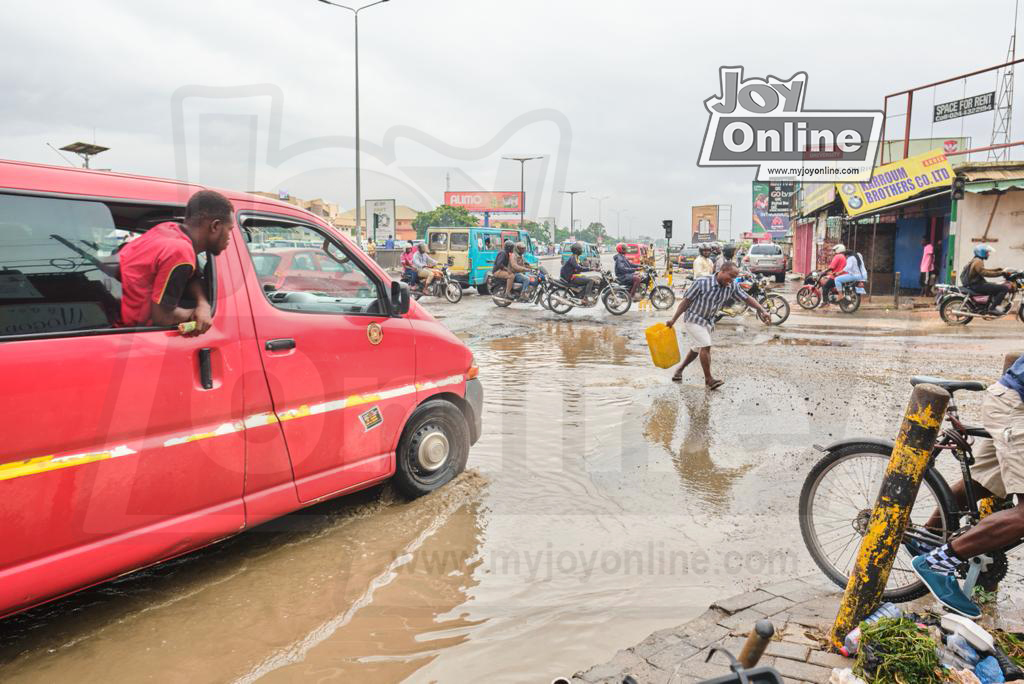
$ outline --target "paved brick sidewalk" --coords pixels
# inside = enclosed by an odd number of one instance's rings
[[[701,616],[683,625],[653,633],[638,645],[619,652],[608,662],[574,674],[573,684],[620,684],[627,673],[641,684],[686,684],[729,674],[729,663],[723,654],[716,654],[709,663],[704,663],[711,646],[724,647],[738,657],[747,636],[757,620],[767,617],[775,626],[775,636],[758,665],[771,665],[789,682],[827,682],[833,668],[853,667],[853,660],[821,649],[822,640],[832,626],[843,593],[821,576],[812,575],[775,584],[716,602]],[[1021,603],[1016,591],[1005,591],[1018,576],[1011,572],[1000,593],[1000,601],[984,608],[986,615],[979,621],[985,628],[998,627],[1012,631],[1024,631],[1024,617],[1019,609]],[[909,611],[938,610],[938,604],[928,596],[902,606]]]
[[[686,624],[654,633],[638,645],[619,652],[609,662],[574,675],[572,682],[620,684],[625,674],[629,674],[642,684],[684,684],[730,673],[725,655],[716,654],[708,664],[704,662],[711,646],[722,646],[738,656],[747,635],[757,620],[767,617],[775,626],[775,636],[759,664],[773,666],[789,682],[827,682],[833,667],[851,667],[853,660],[820,650],[816,636],[827,633],[835,617],[842,593],[834,586],[814,577],[790,580],[716,602],[701,616]]]

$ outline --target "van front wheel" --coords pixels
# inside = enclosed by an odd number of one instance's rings
[[[450,481],[465,469],[469,450],[469,431],[465,416],[460,410],[448,401],[436,399],[425,402],[415,411],[406,426],[397,450],[395,485],[405,495],[415,498],[431,492]]]

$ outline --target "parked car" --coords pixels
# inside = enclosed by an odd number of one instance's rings
[[[199,256],[213,308],[213,325],[203,336],[182,336],[177,327],[121,326],[116,245],[103,247],[105,238],[122,230],[126,240],[163,221],[181,219],[186,199],[201,187],[176,181],[23,163],[0,162],[0,267],[11,286],[0,302],[0,377],[5,378],[0,410],[6,418],[0,458],[0,520],[4,520],[0,556],[0,617],[212,543],[305,506],[392,479],[400,491],[414,497],[440,487],[464,469],[469,451],[481,434],[482,391],[471,351],[408,296],[409,292],[321,218],[289,204],[249,194],[225,191],[236,211],[231,243],[216,257]],[[289,235],[300,247],[248,249],[249,236]],[[308,282],[299,262],[308,253],[321,268],[315,280]]]
[[[787,263],[786,258],[780,246],[772,243],[760,243],[752,245],[748,253],[743,259],[742,263],[753,273],[774,275],[776,283],[784,282]]]
[[[692,247],[687,247],[682,249],[678,256],[677,261],[678,266],[683,269],[692,269],[694,261],[699,254],[699,249]]]

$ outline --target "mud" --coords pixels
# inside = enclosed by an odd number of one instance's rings
[[[382,487],[311,508],[201,551],[0,622],[0,680],[7,682],[92,681],[214,682],[297,681],[546,681],[601,661],[655,630],[681,623],[701,613],[713,598],[816,571],[800,540],[795,503],[804,475],[819,455],[809,445],[858,434],[893,436],[916,373],[994,379],[1004,352],[1021,347],[1019,323],[1007,320],[950,330],[934,317],[913,313],[889,317],[875,311],[813,315],[796,310],[784,326],[767,329],[750,316],[720,324],[713,353],[714,372],[727,383],[715,393],[704,390],[698,368],[689,369],[681,385],[650,365],[642,330],[669,314],[632,311],[618,318],[601,309],[575,310],[564,318],[525,304],[502,309],[469,291],[459,305],[428,299],[423,303],[474,349],[486,392],[485,434],[470,454],[471,471],[436,494],[409,503]],[[962,414],[976,416],[977,397],[962,399]],[[1008,583],[1020,585],[1018,554]]]

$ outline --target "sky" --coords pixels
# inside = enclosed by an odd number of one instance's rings
[[[1012,29],[1014,0],[963,2],[888,1],[694,2],[659,0],[635,3],[571,0],[391,0],[359,14],[362,199],[393,198],[420,211],[441,203],[444,190],[519,190],[520,166],[502,155],[544,155],[526,166],[527,216],[569,223],[568,190],[578,190],[573,214],[585,225],[600,218],[612,234],[659,236],[662,219],[674,219],[677,236],[689,231],[691,205],[730,204],[734,236],[749,229],[754,168],[698,168],[697,161],[708,117],[703,100],[718,93],[718,67],[742,64],[747,76],[809,74],[804,106],[810,109],[881,109],[884,95],[1003,62]],[[95,0],[32,2],[6,2],[0,36],[8,58],[0,63],[0,158],[67,165],[52,149],[80,139],[112,148],[93,160],[93,168],[180,179],[239,190],[282,190],[306,198],[323,197],[347,209],[355,206],[353,15],[313,0]],[[918,94],[912,118],[914,137],[972,136],[975,146],[989,143],[991,114],[931,125],[931,105],[996,89],[996,76],[987,75]],[[1014,129],[1024,133],[1024,123],[1015,115]],[[889,126],[902,128],[904,118],[893,118]]]

